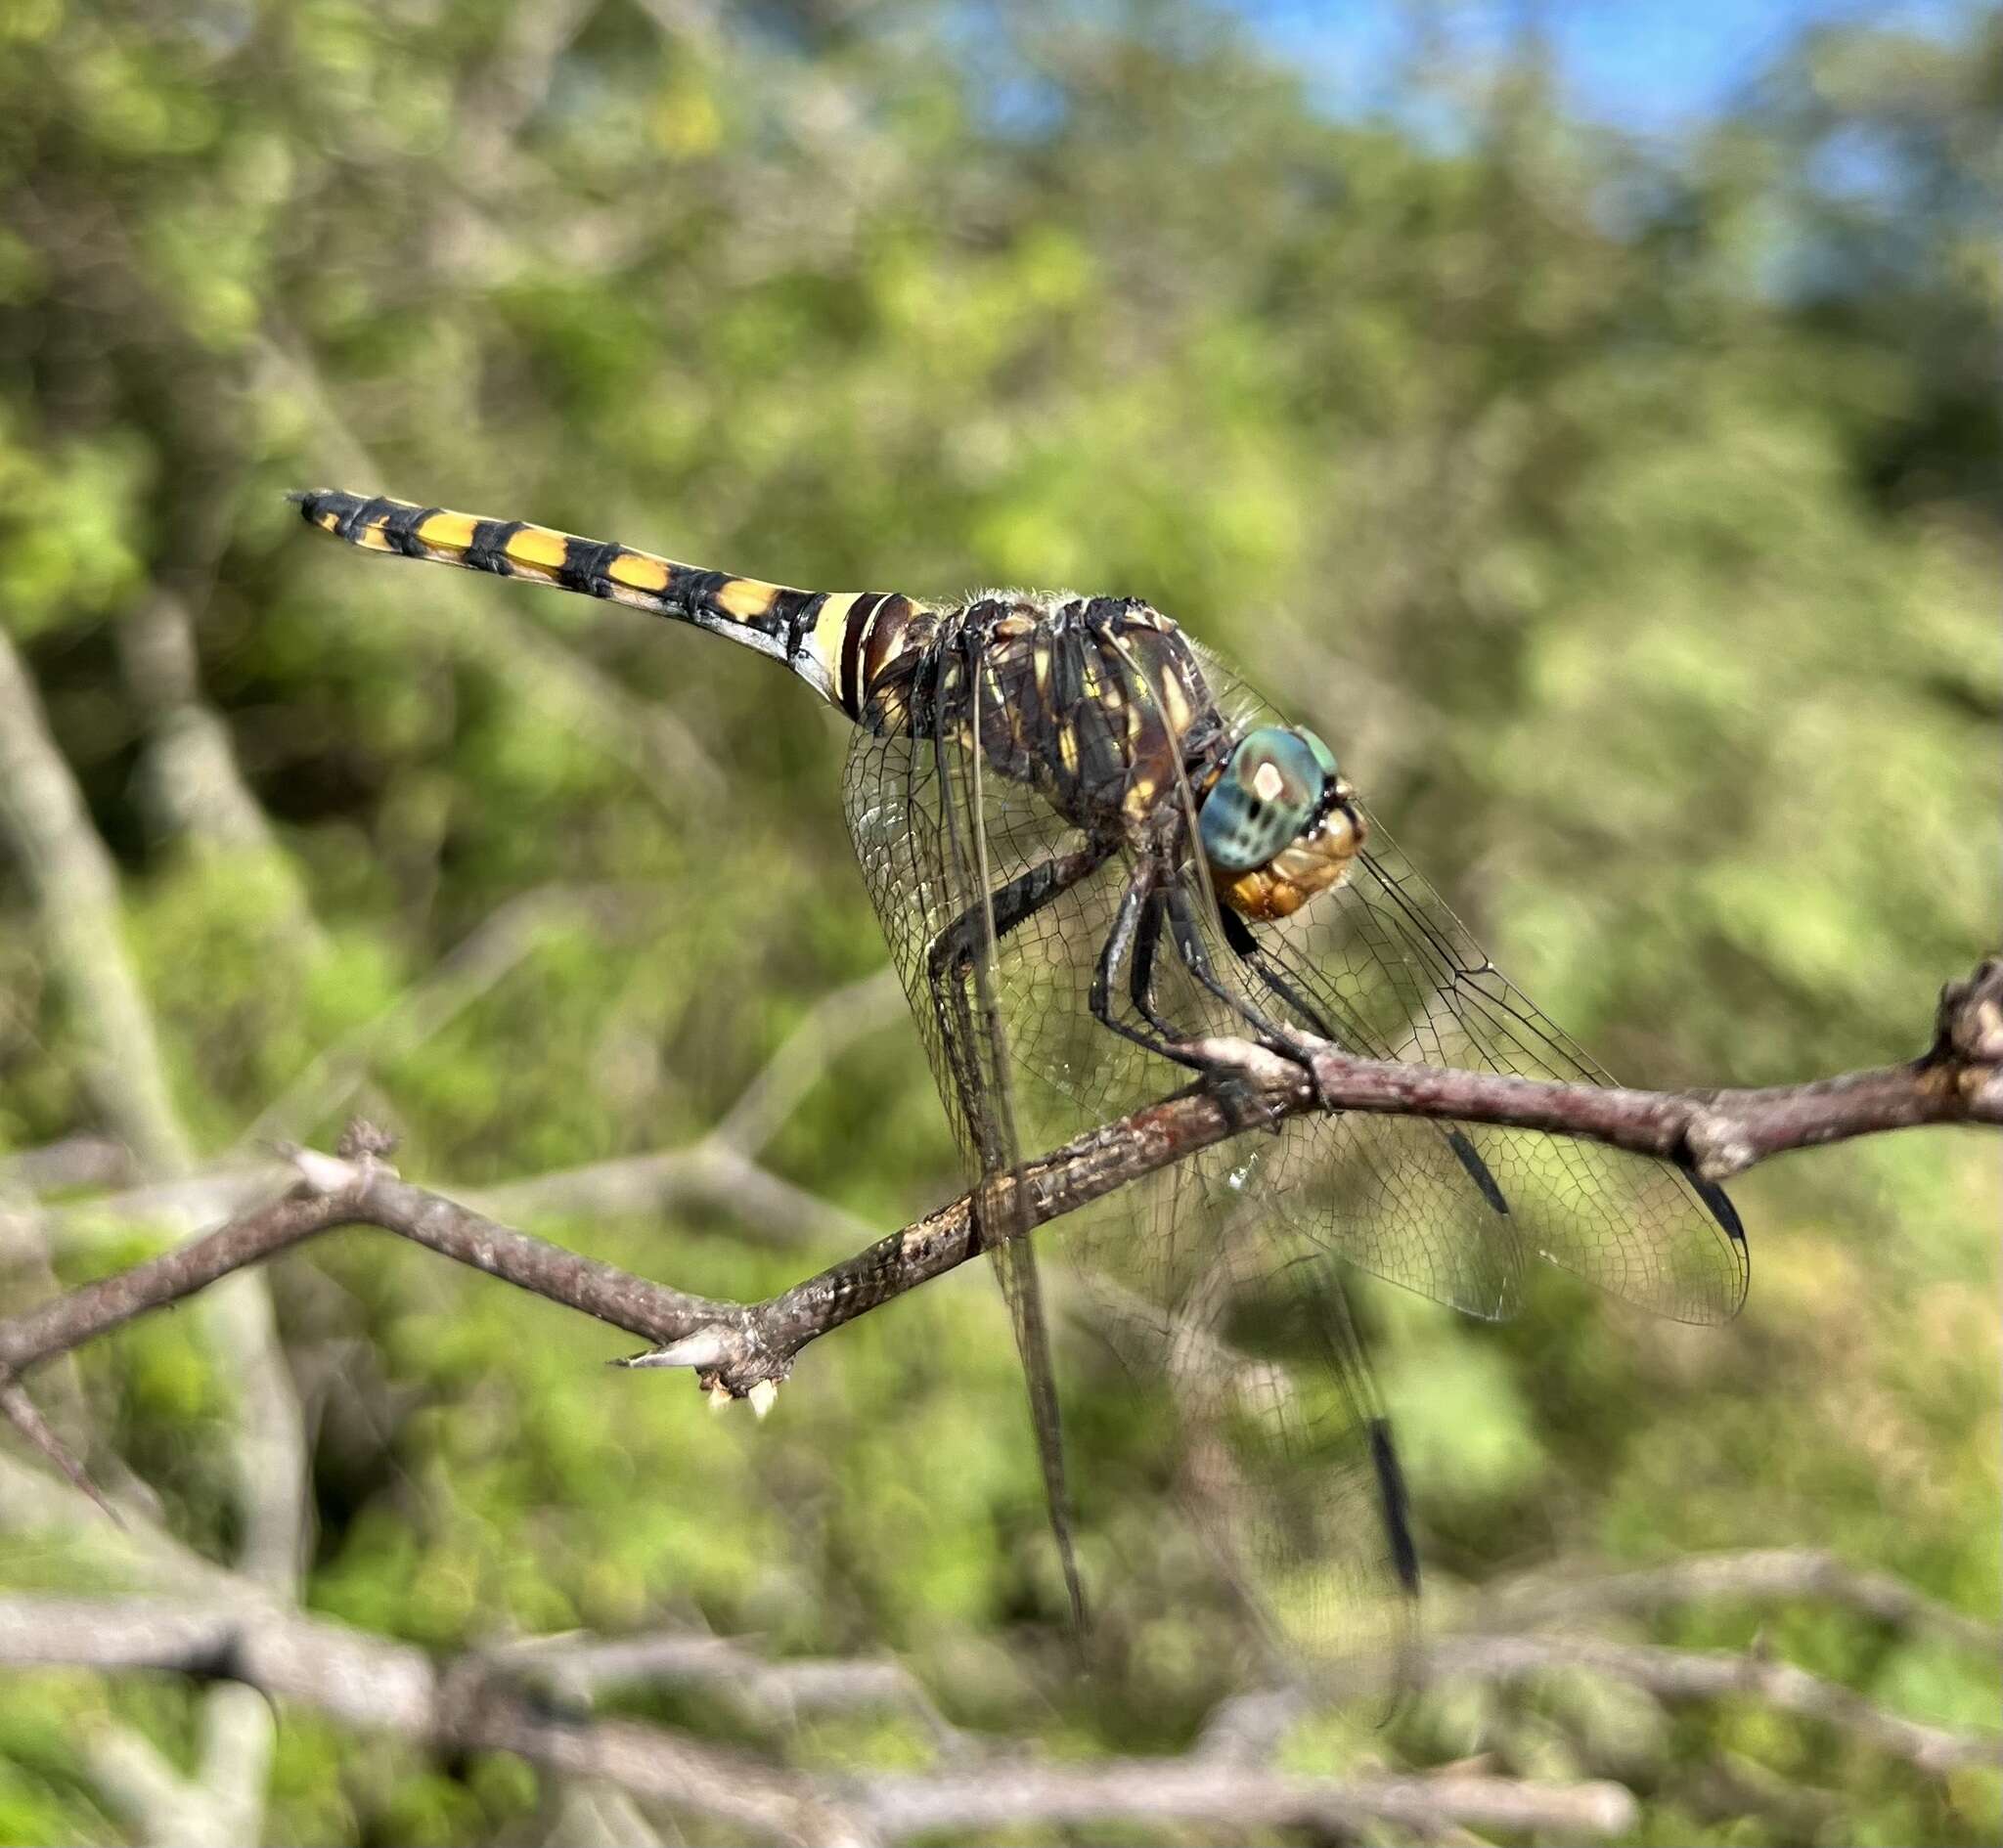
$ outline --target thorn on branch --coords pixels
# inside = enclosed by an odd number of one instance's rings
[[[735,1350],[727,1331],[719,1327],[703,1328],[668,1345],[625,1358],[613,1364],[635,1369],[689,1367],[699,1371],[718,1369]]]
[[[721,1410],[735,1399],[747,1399],[756,1418],[764,1420],[776,1401],[779,1386],[790,1374],[790,1359],[774,1356],[749,1329],[718,1323],[707,1325],[664,1346],[616,1360],[610,1364],[631,1369],[691,1368],[699,1386],[709,1399],[713,1410]]]

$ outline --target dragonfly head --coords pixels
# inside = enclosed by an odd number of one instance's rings
[[[1317,735],[1301,727],[1260,726],[1239,739],[1204,796],[1198,818],[1199,834],[1219,900],[1248,918],[1267,919],[1288,916],[1319,892],[1337,884],[1363,844],[1365,825],[1354,803],[1354,789],[1340,774],[1334,755]]]

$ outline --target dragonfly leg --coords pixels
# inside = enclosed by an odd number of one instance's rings
[[[1091,845],[1071,852],[1049,856],[1000,887],[985,900],[971,905],[937,935],[927,952],[928,979],[936,1002],[944,1000],[950,986],[964,983],[986,942],[990,917],[997,942],[1103,863],[1110,850]]]
[[[1089,998],[1090,1011],[1100,1024],[1154,1054],[1196,1073],[1242,1129],[1267,1126],[1270,1116],[1235,1065],[1190,1049],[1191,1035],[1167,1018],[1157,1002],[1155,980],[1163,923],[1169,914],[1168,901],[1143,863],[1133,878],[1102,950]],[[1144,1027],[1122,1018],[1110,1003],[1115,983],[1123,964],[1127,966],[1128,998]]]
[[[1153,974],[1163,913],[1154,871],[1145,859],[1135,866],[1098,959],[1088,999],[1089,1010],[1098,1023],[1148,1051],[1206,1075],[1215,1063],[1187,1050],[1184,1036],[1158,1013],[1153,999]],[[1141,1028],[1123,1018],[1112,1006],[1112,994],[1123,968],[1129,971],[1129,995],[1146,1026]]]
[[[1270,1018],[1240,993],[1228,987],[1218,975],[1188,897],[1178,889],[1167,895],[1168,914],[1176,949],[1192,976],[1269,1047],[1287,1056],[1298,1056],[1298,1038],[1288,1028]]]

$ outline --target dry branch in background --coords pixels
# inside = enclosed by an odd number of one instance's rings
[[[862,1660],[775,1661],[725,1638],[670,1631],[617,1640],[575,1634],[531,1638],[440,1659],[251,1594],[158,1600],[0,1596],[0,1662],[164,1671],[235,1682],[349,1723],[435,1746],[508,1750],[551,1770],[614,1785],[635,1797],[780,1839],[858,1843],[1009,1826],[1148,1821],[1341,1828],[1387,1822],[1435,1839],[1457,1828],[1602,1837],[1633,1826],[1635,1800],[1616,1782],[1534,1783],[1458,1770],[1420,1776],[1307,1777],[1276,1771],[1269,1761],[1284,1728],[1313,1704],[1301,1691],[1238,1698],[1218,1711],[1188,1757],[1065,1765],[1027,1755],[950,1726],[895,1664]],[[1583,1671],[1666,1703],[1740,1694],[1829,1725],[1930,1775],[2003,1762],[1998,1738],[1920,1725],[1883,1713],[1850,1692],[1758,1655],[1624,1645],[1594,1638],[1447,1634],[1428,1643],[1420,1670],[1429,1679],[1505,1686],[1556,1670]],[[592,1699],[608,1689],[691,1686],[734,1703],[751,1724],[788,1729],[802,1712],[904,1707],[931,1731],[941,1762],[930,1770],[814,1775],[667,1728],[595,1714]],[[1893,1582],[1833,1572],[1823,1557],[1808,1552],[1714,1555],[1660,1573],[1650,1595],[1823,1596],[1876,1612]],[[1652,1576],[1628,1572],[1574,1585],[1582,1608],[1620,1607]],[[127,1750],[109,1775],[144,1785],[157,1772]],[[1994,1631],[1969,1639],[1993,1650]]]
[[[185,1180],[194,1145],[176,1110],[149,1006],[125,947],[116,875],[68,765],[49,735],[38,693],[10,642],[0,636],[0,806],[14,857],[28,874],[42,935],[84,1027],[88,1078],[107,1122],[123,1135],[139,1172],[156,1182]],[[247,1273],[208,1299],[204,1321],[237,1364],[238,1399],[231,1432],[242,1570],[274,1597],[296,1598],[308,1549],[311,1510],[305,1430],[264,1277]],[[144,1840],[159,1844],[253,1839],[260,1835],[275,1732],[263,1697],[242,1686],[212,1689],[200,1703],[198,1762],[186,1778],[131,1726],[107,1722],[89,1742],[87,1754],[97,1783]],[[126,626],[127,669],[155,722],[151,769],[166,825],[197,844],[268,849],[268,824],[240,777],[224,730],[200,700],[187,612],[161,593],[140,607]],[[0,1382],[0,1411],[77,1485],[110,1509],[59,1434],[12,1375]],[[293,887],[290,929],[313,948],[324,944],[301,893]],[[38,1243],[42,1225],[30,1210],[26,1236]]]
[[[125,947],[117,881],[109,852],[92,825],[69,767],[50,734],[39,694],[12,641],[0,633],[0,824],[34,896],[51,966],[58,971],[80,1030],[86,1079],[105,1120],[153,1172],[176,1173],[188,1165],[191,1150],[170,1099],[152,1017]]]

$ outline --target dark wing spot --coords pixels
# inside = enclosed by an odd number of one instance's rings
[[[1388,1423],[1382,1416],[1369,1420],[1369,1445],[1392,1562],[1401,1586],[1407,1596],[1416,1597],[1419,1590],[1420,1568],[1416,1545],[1410,1526],[1409,1499]]]
[[[1493,1210],[1502,1215],[1510,1213],[1508,1204],[1489,1166],[1462,1131],[1456,1128],[1446,1131],[1447,1139],[1453,1152]]]

